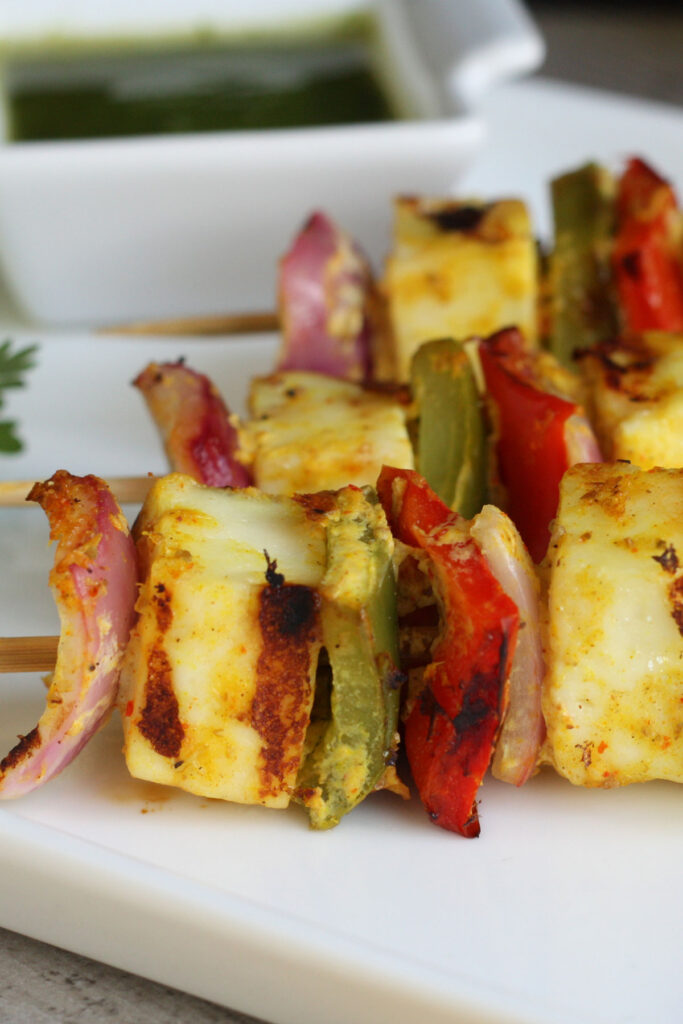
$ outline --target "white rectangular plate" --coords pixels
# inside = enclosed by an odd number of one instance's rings
[[[681,1002],[683,789],[659,782],[612,791],[582,791],[545,772],[519,791],[487,779],[481,795],[482,837],[470,842],[431,826],[418,804],[384,794],[372,797],[330,833],[312,834],[301,811],[280,812],[215,803],[130,780],[123,765],[119,724],[115,719],[66,772],[43,790],[0,809],[1,924],[280,1024],[454,1024],[558,1024],[582,1019],[594,1022],[668,1022],[679,1019]],[[109,340],[14,329],[13,339],[40,341],[39,364],[26,391],[13,396],[9,412],[21,419],[28,446],[24,455],[0,462],[2,478],[44,478],[60,467],[107,476],[164,470],[163,458],[153,428],[130,381],[148,360],[186,355],[193,365],[211,375],[234,408],[242,407],[247,378],[270,367],[275,343],[268,337],[225,341]],[[521,86],[490,104],[491,145],[470,183],[474,192],[529,194],[542,221],[542,186],[547,173],[592,157],[612,159],[634,151],[649,155],[682,186],[681,116],[668,112],[535,85]],[[58,627],[46,581],[51,562],[45,521],[38,509],[0,510],[0,634],[50,633]],[[37,676],[0,677],[0,751],[35,724],[45,692]]]

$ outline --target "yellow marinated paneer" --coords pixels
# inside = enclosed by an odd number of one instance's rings
[[[243,449],[250,453],[255,484],[263,491],[274,494],[289,494],[341,488],[349,484],[374,486],[383,464],[406,468],[413,468],[413,454],[406,424],[406,408],[392,396],[366,390],[355,384],[308,372],[284,372],[252,380],[249,403],[252,419],[242,429]]]
[[[179,787],[203,796],[276,807],[286,807],[294,790],[313,700],[316,668],[323,637],[317,590],[326,568],[326,536],[305,507],[288,498],[267,496],[252,489],[231,492],[204,487],[176,473],[155,482],[136,526],[143,578],[137,608],[140,615],[131,638],[122,675],[120,704],[124,725],[126,765],[134,777]]]
[[[563,478],[560,501],[547,558],[549,579],[546,646],[547,675],[544,686],[543,709],[548,731],[543,759],[574,784],[607,787],[656,779],[683,782],[683,470],[654,469],[646,473],[626,464],[575,465]]]
[[[406,197],[398,199],[395,205],[394,245],[386,266],[384,285],[391,325],[395,340],[398,381],[409,380],[411,359],[423,342],[444,337],[463,339],[473,336],[486,336],[503,327],[517,326],[532,345],[537,338],[537,250],[527,207],[519,200],[503,200],[487,204],[457,202],[453,200]]]
[[[677,468],[683,466],[683,335],[650,332],[636,343],[604,343],[582,356],[582,369],[588,384],[592,417],[602,450],[608,459],[629,461],[643,469],[659,466]]]

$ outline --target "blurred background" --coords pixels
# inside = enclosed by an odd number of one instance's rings
[[[681,72],[681,60],[683,56],[683,3],[678,0],[564,0],[528,0],[527,5],[545,37],[548,51],[546,63],[539,73],[544,77],[569,81],[637,96],[683,105],[683,76]]]

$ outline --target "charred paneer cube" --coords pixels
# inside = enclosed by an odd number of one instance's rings
[[[393,248],[387,262],[383,283],[396,350],[398,380],[409,380],[411,359],[423,342],[444,337],[463,339],[473,336],[485,336],[510,325],[517,325],[531,345],[537,338],[538,272],[537,248],[527,208],[521,201],[514,199],[485,203],[426,198],[404,197],[396,200]]]
[[[393,395],[370,390],[349,382],[310,372],[291,371],[253,379],[248,403],[252,418],[242,431],[243,449],[248,452],[256,485],[268,493],[287,494],[342,488],[348,484],[374,486],[383,464],[412,468],[413,454],[407,427],[406,404]]]
[[[316,827],[332,824],[377,784],[389,762],[397,715],[397,697],[389,684],[396,675],[390,629],[374,606],[390,607],[393,593],[392,540],[371,493],[355,488],[298,497],[267,495],[254,489],[234,490],[207,488],[178,473],[155,482],[135,527],[142,574],[137,615],[122,674],[120,705],[124,723],[124,751],[128,768],[134,777],[178,787],[202,796],[272,807],[286,807],[293,798],[308,804],[336,786],[345,796],[336,800],[335,815]],[[351,692],[358,708],[362,732],[334,731],[335,707],[348,701]],[[326,733],[329,758],[324,772],[311,764],[311,749],[318,746]],[[340,659],[339,622],[350,623],[343,656],[355,659],[350,678]],[[305,765],[305,785],[298,779]]]
[[[627,341],[607,341],[585,352],[579,359],[588,388],[591,414],[603,453],[612,460],[627,460],[644,470],[657,466],[677,468],[683,466],[683,335],[661,332],[649,332],[638,338]]]
[[[548,667],[542,703],[548,736],[542,757],[572,783],[599,788],[657,779],[683,782],[683,470],[656,469],[645,472],[626,464],[582,464],[569,469],[562,482],[560,502],[547,557],[548,586],[546,656]]]
[[[296,502],[285,498],[266,497],[253,490],[225,491],[206,487],[176,473],[154,483],[136,526],[142,573],[137,620],[128,649],[121,683],[126,762],[133,776],[183,788],[207,797],[285,807],[295,784],[313,699],[316,668],[322,637],[317,588],[325,567],[325,537]]]

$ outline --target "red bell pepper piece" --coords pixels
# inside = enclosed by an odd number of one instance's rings
[[[423,688],[409,706],[405,723],[405,746],[412,773],[425,808],[438,826],[475,838],[480,830],[476,802],[477,792],[491,759],[506,700],[508,677],[516,640],[519,618],[515,603],[503,592],[476,544],[468,535],[467,522],[447,507],[415,471],[384,467],[378,480],[378,493],[393,532],[402,542],[422,550],[428,557],[428,572],[439,606],[439,632],[423,675]]]
[[[629,161],[619,183],[617,199],[617,229],[612,259],[625,332],[634,333],[650,330],[683,331],[683,275],[680,252],[675,251],[677,246],[675,224],[678,208],[674,189],[642,160],[633,158]]]
[[[556,514],[561,479],[571,463],[566,440],[566,422],[581,410],[576,404],[541,389],[536,382],[533,358],[525,349],[523,338],[517,330],[510,328],[497,333],[479,344],[479,354],[488,394],[493,404],[498,474],[507,494],[506,510],[518,529],[534,561],[539,563],[545,554],[550,537],[549,524]]]

